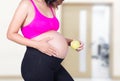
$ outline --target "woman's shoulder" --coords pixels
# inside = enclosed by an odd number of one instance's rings
[[[16,11],[21,11],[27,13],[28,13],[31,8],[31,4],[32,5],[30,1],[31,0],[21,0],[19,3],[17,8]]]
[[[30,0],[21,0],[19,4],[19,6],[27,8],[30,7],[31,3]]]

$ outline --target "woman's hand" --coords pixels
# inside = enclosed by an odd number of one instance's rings
[[[82,43],[80,40],[80,47],[76,49],[77,52],[81,51],[84,47],[83,41]]]
[[[71,42],[75,40],[67,38],[66,39],[66,40],[68,44],[68,46],[70,46],[74,49],[78,52],[82,50],[84,47],[82,46],[84,46],[83,42],[79,41],[77,42],[80,43],[80,47],[79,47],[76,49],[75,49],[76,47],[75,48],[71,46]],[[77,41],[77,40],[76,39],[76,41]]]
[[[48,41],[52,40],[53,38],[48,37],[46,38],[45,38],[37,42],[37,49],[46,54],[50,56],[57,56],[57,51],[53,46],[48,43]]]

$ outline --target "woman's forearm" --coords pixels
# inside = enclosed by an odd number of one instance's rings
[[[67,42],[68,46],[70,46],[70,44],[73,40],[74,39],[65,38]]]
[[[22,45],[31,47],[36,48],[37,45],[35,41],[27,39],[28,38],[25,38],[19,34],[17,33],[12,33],[14,34],[8,33],[7,36],[8,39],[13,41],[17,43]]]

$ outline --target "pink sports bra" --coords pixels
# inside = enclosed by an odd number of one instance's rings
[[[35,11],[35,15],[33,21],[32,19],[31,23],[21,28],[21,29],[23,36],[29,39],[30,39],[41,34],[51,30],[53,30],[57,31],[59,27],[59,22],[57,18],[55,16],[53,11],[51,7],[50,8],[53,15],[53,18],[49,18],[40,13],[40,12],[37,8],[35,4],[32,0],[30,0],[32,3]]]

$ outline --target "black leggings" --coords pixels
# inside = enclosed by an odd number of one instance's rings
[[[28,46],[22,62],[21,69],[22,76],[25,81],[74,81],[70,75],[63,67],[61,64],[61,62],[64,60],[62,59],[51,56],[49,56],[41,52],[36,49],[29,47]]]

